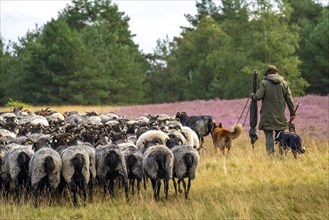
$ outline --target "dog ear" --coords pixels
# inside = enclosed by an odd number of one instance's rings
[[[290,135],[287,142],[287,145],[291,147],[292,150],[296,150],[297,149],[296,144],[297,146],[297,141],[298,141],[295,135]]]
[[[223,128],[223,127],[221,122],[218,126],[218,127]]]

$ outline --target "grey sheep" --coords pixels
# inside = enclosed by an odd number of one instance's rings
[[[165,198],[168,198],[169,185],[169,181],[173,175],[173,170],[174,156],[171,150],[167,146],[163,145],[155,145],[146,149],[144,153],[143,168],[145,175],[151,179],[153,191],[154,199],[159,201],[160,197],[160,192],[161,180],[164,179],[164,184]]]
[[[142,169],[143,155],[142,153],[134,144],[130,143],[123,143],[118,145],[122,148],[122,150],[125,160],[126,166],[128,179],[131,187],[132,189],[132,194],[134,194],[134,190],[135,180],[137,180],[137,185],[138,195],[140,192],[140,184],[142,180],[143,176],[143,167]]]
[[[80,148],[75,145],[66,148],[60,152],[61,157],[62,161],[62,175],[66,183],[69,184],[71,190],[73,194],[73,202],[76,207],[77,203],[77,189],[78,185],[83,192],[84,202],[84,206],[86,203],[86,186],[89,182],[90,176],[90,170],[89,172],[90,164],[89,157],[88,153],[84,150]]]
[[[167,147],[171,148],[176,145],[182,145],[187,143],[187,141],[185,137],[180,131],[174,130],[169,130],[169,132],[167,133],[170,139],[166,143]]]
[[[197,150],[191,146],[189,145],[180,145],[176,146],[171,149],[173,153],[174,157],[173,179],[176,194],[177,192],[177,187],[175,179],[176,177],[178,180],[178,187],[180,192],[180,182],[184,183],[183,184],[185,196],[186,200],[188,198],[188,194],[191,186],[191,180],[195,179],[196,173],[196,169],[198,165],[199,161],[199,154]],[[186,189],[186,184],[184,178],[188,178],[188,183]]]
[[[78,142],[78,144],[76,147],[86,151],[89,156],[89,167],[90,177],[88,185],[89,190],[89,194],[90,200],[93,200],[93,190],[94,182],[96,178],[97,173],[96,172],[96,151],[94,147],[89,143],[85,142],[81,143],[82,142]]]
[[[7,144],[5,145],[0,144],[0,189],[1,191],[4,182],[6,178],[6,170],[5,163],[7,155],[11,148],[10,145]]]
[[[26,145],[28,146],[22,145],[14,144],[11,148],[7,155],[5,163],[6,171],[5,187],[6,193],[6,197],[8,197],[9,192],[10,188],[10,184],[11,180],[13,180],[15,184],[16,196],[18,203],[20,200],[20,187],[23,186],[27,189],[29,188],[29,179],[28,175],[29,171],[29,163],[30,159],[34,153],[34,152],[31,145]]]
[[[165,132],[158,130],[149,130],[145,132],[137,139],[136,144],[137,148],[139,149],[143,152],[150,146],[158,144],[165,145],[166,145],[170,138],[169,137]]]
[[[108,145],[98,146],[96,149],[96,157],[97,177],[102,183],[104,187],[104,194],[106,194],[109,186],[110,190],[110,194],[114,197],[114,181],[117,177],[121,178],[123,186],[125,191],[126,198],[128,201],[128,193],[127,176],[128,178],[127,172],[124,155],[121,149],[122,148],[115,144]]]
[[[43,147],[36,151],[32,157],[29,163],[29,175],[34,196],[34,206],[37,207],[38,205],[38,196],[39,190],[43,189],[47,184],[49,187],[52,195],[57,188],[60,182],[62,166],[62,161],[60,156],[58,152],[49,147]]]

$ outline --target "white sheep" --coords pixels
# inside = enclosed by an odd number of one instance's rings
[[[174,156],[172,152],[167,146],[163,145],[153,145],[146,149],[144,153],[143,168],[145,175],[151,179],[153,191],[154,199],[159,201],[160,197],[160,192],[161,180],[164,179],[164,184],[165,198],[168,199],[169,181],[172,177],[173,172],[173,168]]]
[[[36,116],[33,118],[32,119],[30,122],[31,125],[41,125],[45,127],[48,127],[49,125],[49,123],[45,117],[43,116],[37,115],[39,116]]]
[[[45,185],[48,185],[50,189],[52,197],[60,182],[62,166],[62,161],[60,156],[58,152],[49,147],[43,147],[36,151],[32,157],[29,163],[29,175],[34,196],[34,206],[37,207],[38,205],[38,194],[39,190],[44,188]]]
[[[197,133],[189,127],[187,126],[182,126],[182,133],[185,137],[187,141],[187,143],[185,144],[187,144],[194,147],[195,149],[200,150],[200,143]]]
[[[165,132],[158,130],[149,130],[145,132],[137,139],[136,144],[137,148],[141,150],[143,152],[150,146],[158,144],[166,145],[170,138],[169,137]]]
[[[188,198],[188,194],[191,186],[191,180],[195,179],[196,173],[196,169],[199,162],[199,154],[197,150],[191,146],[189,145],[180,145],[176,146],[171,149],[173,153],[174,157],[173,179],[176,194],[177,192],[177,188],[175,178],[179,179],[178,180],[178,184],[179,190],[180,192],[180,182],[184,183],[183,184],[185,196],[186,200]],[[188,183],[186,189],[186,184],[184,178],[188,178]]]
[[[0,137],[7,137],[16,138],[16,134],[6,129],[0,129]]]

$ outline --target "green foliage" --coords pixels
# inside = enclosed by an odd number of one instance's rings
[[[186,15],[193,28],[185,28],[180,37],[174,38],[173,46],[163,61],[152,75],[160,74],[159,69],[166,75],[165,85],[170,84],[174,89],[175,93],[170,95],[177,100],[210,99],[218,97],[227,99],[245,97],[250,93],[252,74],[254,70],[263,71],[268,64],[275,64],[280,68],[280,72],[290,84],[294,95],[303,95],[307,83],[301,76],[299,69],[300,61],[295,54],[299,39],[297,26],[289,23],[291,9],[280,1],[276,1],[275,5],[268,1],[256,1],[252,8],[245,1],[237,0],[225,0],[220,7],[216,7],[211,0],[203,0],[197,4],[198,15],[194,16]],[[167,66],[161,66],[164,61]]]
[[[288,5],[291,6],[292,10],[291,18],[290,22],[300,27],[298,32],[300,36],[299,46],[296,52],[301,61],[300,70],[302,77],[306,79],[310,86],[306,90],[307,93],[313,93],[325,95],[329,93],[329,76],[328,72],[329,48],[327,42],[327,38],[329,29],[328,20],[328,6],[323,6],[319,3],[313,0],[287,0]]]
[[[32,107],[32,105],[24,103],[18,100],[14,100],[10,99],[9,100],[6,105],[8,107],[14,107],[27,108]]]
[[[329,55],[327,39],[329,29],[328,20],[328,9],[313,0],[222,0],[217,6],[213,0],[196,0],[197,15],[185,15],[191,26],[182,28],[181,34],[173,39],[158,40],[156,50],[151,54],[143,54],[133,40],[134,35],[129,31],[128,17],[109,0],[73,0],[59,15],[57,19],[53,19],[41,27],[29,32],[17,42],[6,45],[1,41],[0,66],[0,105],[5,105],[10,98],[35,105],[61,105],[66,104],[89,105],[112,105],[171,102],[187,100],[221,98],[227,99],[247,97],[251,90],[252,73],[256,70],[262,75],[266,65],[275,64],[289,84],[294,96],[304,95],[305,91],[309,93],[328,94],[329,82],[328,65]]]
[[[128,29],[128,18],[114,5],[108,0],[100,0],[88,1],[79,0],[73,1],[73,5],[69,5],[61,12],[56,20],[53,19],[38,30],[28,34],[17,43],[14,48],[15,54],[10,61],[14,64],[7,70],[8,78],[3,86],[6,98],[10,97],[34,104],[45,104],[49,105],[70,104],[97,105],[120,104],[135,104],[144,102],[144,89],[141,85],[145,78],[146,61],[132,40],[133,36]]]

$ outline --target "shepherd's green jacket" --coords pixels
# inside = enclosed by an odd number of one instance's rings
[[[278,73],[274,74],[269,74],[261,81],[260,86],[256,93],[252,98],[254,100],[262,100],[262,104],[260,112],[261,115],[259,125],[259,130],[285,130],[287,127],[287,120],[285,116],[285,104],[287,103],[288,108],[291,116],[295,115],[294,105],[291,92],[287,83],[282,76],[281,77]]]

